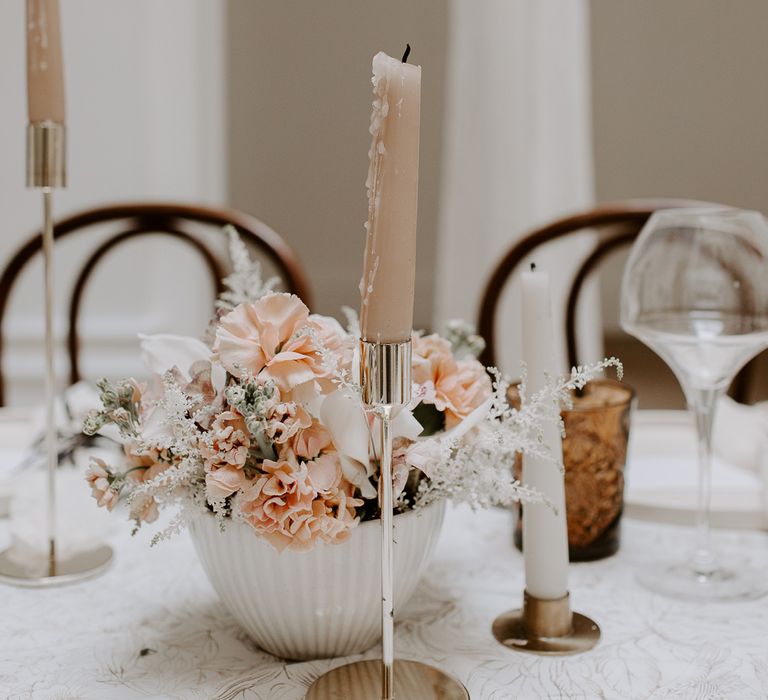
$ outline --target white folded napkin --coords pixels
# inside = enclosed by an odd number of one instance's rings
[[[768,402],[759,403],[752,406],[737,403],[729,397],[724,397],[718,403],[713,432],[713,452],[724,460],[733,465],[762,475],[766,468],[766,451],[768,447]]]
[[[20,408],[0,408],[0,517],[7,517],[10,506],[20,475],[45,464],[45,445],[41,442],[45,429],[45,412],[43,406]],[[61,440],[66,441],[67,437],[78,435],[81,431],[84,418],[89,411],[100,406],[99,394],[95,387],[87,382],[82,381],[69,387],[59,396],[55,406],[55,422]]]

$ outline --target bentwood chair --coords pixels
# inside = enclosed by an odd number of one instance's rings
[[[203,230],[222,231],[225,225],[233,225],[245,243],[254,249],[274,266],[286,290],[298,294],[307,305],[311,305],[310,292],[306,277],[296,256],[288,245],[275,231],[251,215],[228,209],[172,203],[126,203],[88,210],[57,222],[54,227],[54,238],[58,240],[75,234],[103,232],[105,228],[110,230],[108,239],[99,238],[99,244],[86,259],[75,279],[69,302],[67,348],[69,367],[69,383],[73,384],[80,380],[78,323],[84,291],[95,268],[106,255],[122,244],[141,236],[160,235],[170,237],[189,246],[201,257],[209,272],[217,294],[221,291],[226,268],[201,237]],[[30,261],[42,248],[42,234],[38,233],[28,240],[9,261],[0,275],[0,406],[5,404],[5,377],[1,367],[5,347],[4,318],[11,292],[21,273]]]
[[[514,273],[525,259],[539,246],[567,236],[588,231],[596,235],[595,247],[576,270],[569,291],[563,320],[569,366],[579,365],[576,332],[576,316],[578,300],[588,277],[609,254],[632,243],[655,210],[686,207],[723,206],[690,200],[659,199],[654,200],[629,200],[605,204],[593,209],[562,218],[528,233],[509,249],[496,266],[487,283],[481,301],[478,323],[478,331],[487,344],[481,359],[486,366],[496,366],[496,317],[502,292]],[[754,364],[750,363],[738,376],[731,389],[731,395],[738,401],[745,401]]]

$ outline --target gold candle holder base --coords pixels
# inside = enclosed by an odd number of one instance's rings
[[[305,700],[382,700],[381,660],[367,660],[353,663],[338,667],[326,673],[315,681],[305,696]],[[393,697],[400,700],[469,700],[469,693],[461,682],[433,667],[414,661],[395,660],[394,690]]]
[[[53,562],[46,556],[31,557],[25,556],[23,560],[19,555],[15,556],[12,547],[0,552],[0,583],[21,587],[34,588],[45,588],[74,583],[98,576],[110,567],[113,557],[113,549],[107,545],[100,545],[92,549],[78,553],[68,558],[56,558]]]
[[[599,627],[592,619],[579,613],[571,612],[568,593],[561,599],[551,600],[538,599],[525,592],[523,608],[509,611],[497,617],[492,626],[493,635],[500,644],[514,650],[543,655],[565,655],[581,653],[592,649],[599,642],[601,634]]]

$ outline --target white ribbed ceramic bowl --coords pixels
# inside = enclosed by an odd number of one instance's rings
[[[212,515],[195,520],[190,530],[197,552],[209,579],[227,608],[261,648],[279,657],[289,659],[309,659],[342,656],[363,652],[372,646],[380,636],[380,529],[378,520],[362,523],[352,531],[349,541],[339,544],[319,544],[307,552],[277,551],[246,524],[233,522],[222,533]],[[446,508],[442,501],[395,517],[395,609],[404,605],[412,595],[437,542]]]

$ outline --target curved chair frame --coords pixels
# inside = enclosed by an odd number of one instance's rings
[[[607,256],[620,248],[631,244],[652,214],[660,209],[726,206],[693,200],[660,199],[655,200],[630,200],[605,204],[596,208],[559,219],[543,227],[533,230],[521,239],[505,254],[492,273],[482,295],[477,329],[486,342],[486,347],[480,359],[487,366],[496,366],[495,344],[496,340],[495,320],[503,290],[517,268],[539,246],[577,232],[592,231],[598,236],[594,250],[584,260],[575,273],[567,299],[564,324],[569,366],[579,365],[576,332],[577,304],[587,278]],[[737,400],[743,400],[747,393],[749,366],[738,375],[731,392]]]
[[[69,305],[67,346],[69,358],[69,382],[75,384],[81,377],[79,359],[80,341],[78,331],[78,323],[84,291],[96,266],[107,254],[124,243],[140,236],[162,234],[183,242],[199,253],[205,263],[217,293],[222,289],[221,281],[225,273],[224,268],[216,257],[191,229],[190,224],[204,224],[215,228],[233,224],[245,242],[250,243],[276,266],[288,291],[295,293],[309,306],[311,301],[308,283],[296,256],[286,242],[273,230],[255,217],[234,210],[173,203],[141,204],[128,203],[93,209],[63,219],[54,225],[54,238],[58,240],[99,225],[122,223],[125,229],[104,240],[87,259],[76,278]],[[38,233],[27,241],[10,260],[0,276],[0,368],[5,348],[4,320],[5,313],[14,284],[31,259],[42,250],[42,234]],[[0,406],[5,402],[5,374],[0,370]]]

